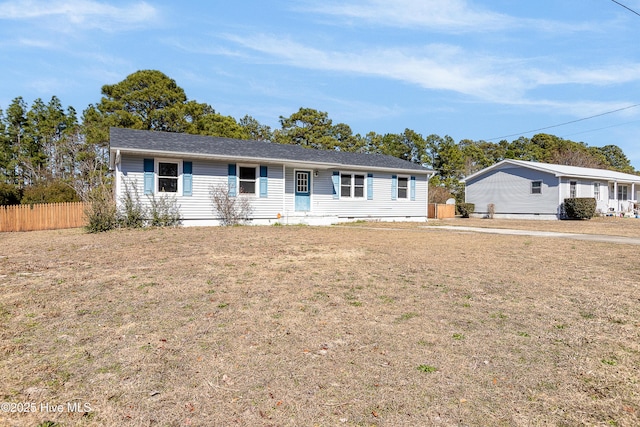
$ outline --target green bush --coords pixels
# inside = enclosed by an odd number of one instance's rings
[[[475,208],[475,204],[471,203],[457,203],[456,206],[456,210],[458,215],[460,215],[464,218],[469,218],[470,214],[474,212]]]
[[[22,197],[21,191],[17,186],[9,184],[4,183],[0,183],[0,206],[5,205],[14,205],[19,204]]]
[[[566,198],[563,205],[564,209],[565,216],[569,219],[589,219],[595,216],[596,210],[596,202],[595,198]]]
[[[61,181],[53,181],[48,183],[32,186],[25,188],[21,202],[23,204],[57,203],[70,202],[77,202],[81,200],[75,190],[69,185]]]

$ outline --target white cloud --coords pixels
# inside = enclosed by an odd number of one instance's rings
[[[640,80],[640,64],[628,63],[615,64],[592,68],[582,67],[581,68],[569,67],[559,70],[555,70],[551,72],[543,70],[534,70],[530,72],[531,76],[538,85],[584,84],[601,86],[628,83]]]
[[[55,27],[62,31],[66,30],[65,26],[70,25],[74,27],[87,28],[91,29],[96,28],[107,31],[125,28],[136,27],[142,24],[152,21],[158,17],[157,9],[143,1],[120,7],[96,1],[88,0],[19,0],[17,1],[0,3],[0,20],[24,20],[55,19]]]
[[[266,34],[257,34],[246,37],[231,35],[225,37],[243,48],[253,52],[253,62],[276,63],[308,69],[352,73],[387,78],[419,86],[425,89],[450,91],[493,103],[526,105],[530,103],[526,98],[528,91],[546,86],[574,84],[599,86],[628,83],[640,80],[640,64],[615,64],[593,68],[557,65],[549,66],[538,58],[529,60],[480,54],[457,46],[446,44],[431,44],[418,48],[413,47],[393,48],[373,48],[356,52],[350,51],[324,50],[304,45],[293,40]],[[264,56],[256,58],[256,52]]]
[[[514,24],[513,19],[508,16],[486,10],[475,6],[466,0],[397,0],[393,1],[383,0],[362,0],[354,2],[331,2],[318,6],[310,6],[308,11],[350,19],[356,19],[386,26],[413,27],[420,27],[455,32],[478,31],[490,31],[507,27]]]
[[[502,13],[496,12],[467,0],[353,0],[349,1],[330,2],[320,5],[310,4],[304,11],[330,16],[351,22],[357,21],[387,27],[426,29],[445,33],[492,32],[521,28],[532,29],[539,31],[550,32],[597,31],[602,28],[603,23],[570,23],[536,19],[520,18]]]
[[[499,59],[473,54],[455,46],[440,44],[432,44],[419,49],[372,49],[360,52],[325,51],[303,45],[297,42],[263,34],[248,37],[228,36],[228,39],[244,47],[268,55],[264,62],[277,62],[302,68],[354,73],[387,78],[414,84],[427,89],[448,90],[468,95],[496,100],[509,95],[516,96],[524,90],[526,84],[511,73],[503,72]]]
[[[27,47],[32,47],[44,49],[50,49],[55,47],[55,45],[52,41],[48,40],[40,39],[24,38],[20,38],[17,42],[20,46]]]

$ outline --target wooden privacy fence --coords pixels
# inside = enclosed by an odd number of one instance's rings
[[[455,205],[451,204],[431,204],[431,202],[428,206],[428,218],[440,219],[453,218],[455,217]]]
[[[15,231],[27,231],[81,227],[86,224],[85,211],[85,203],[81,202],[74,203],[62,203],[23,205],[0,206],[0,232]]]

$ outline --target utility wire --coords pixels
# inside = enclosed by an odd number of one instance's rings
[[[525,134],[536,132],[575,123],[606,115],[640,106],[640,104],[635,104],[629,106],[609,111],[591,116],[570,121],[558,124],[540,128],[517,133],[490,138],[484,141],[489,141],[517,136],[521,136]]]
[[[615,0],[610,0],[613,2],[624,8],[637,15],[640,16],[640,13],[639,13],[627,6]]]
[[[594,132],[606,129],[617,127],[640,122],[640,120],[635,120],[633,121],[625,122],[598,128],[594,129],[587,130],[574,133],[562,135],[561,137],[563,138],[571,136],[577,135]]]

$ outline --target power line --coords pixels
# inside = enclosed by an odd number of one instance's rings
[[[640,122],[640,120],[635,120],[633,121],[625,122],[607,126],[594,129],[587,130],[569,134],[562,135],[561,137],[563,138],[582,134],[589,133],[612,128]]]
[[[625,5],[615,0],[610,0],[613,2],[624,8],[637,15],[640,16],[640,13],[639,13]]]
[[[531,133],[558,127],[583,121],[613,113],[633,108],[640,106],[640,104],[635,104],[629,106],[609,111],[591,116],[570,121],[558,124],[540,128],[512,134],[506,135],[501,136],[488,139],[485,139],[485,141],[489,141],[517,136],[521,136],[525,134]]]

